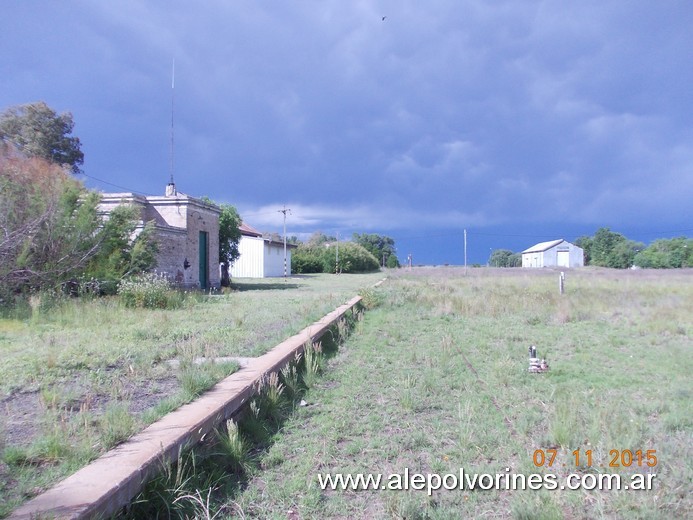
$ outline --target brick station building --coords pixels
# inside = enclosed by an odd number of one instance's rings
[[[220,286],[219,253],[219,217],[221,210],[217,206],[178,192],[173,182],[167,184],[164,196],[146,196],[132,192],[120,193],[103,193],[99,208],[105,216],[115,207],[122,204],[134,205],[140,209],[140,221],[135,232],[135,236],[141,232],[147,222],[154,221],[158,250],[156,271],[167,275],[172,282],[182,287],[207,289]]]

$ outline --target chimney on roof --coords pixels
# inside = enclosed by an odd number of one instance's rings
[[[175,184],[172,179],[166,186],[165,195],[167,197],[173,197],[177,196],[177,192]]]

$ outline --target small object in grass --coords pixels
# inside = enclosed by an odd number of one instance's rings
[[[549,366],[545,359],[542,358],[541,360],[537,357],[536,346],[529,346],[529,354],[530,355],[528,372],[533,373],[541,373],[545,372],[549,370]]]
[[[545,372],[549,370],[549,366],[545,359],[532,358],[530,361],[529,369],[528,369],[530,373],[541,373]]]
[[[300,402],[300,406],[304,407],[308,405],[308,403],[304,400],[302,399]]]

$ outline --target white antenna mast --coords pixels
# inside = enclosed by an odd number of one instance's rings
[[[175,57],[172,64],[172,82],[171,105],[171,123],[170,164],[170,185],[174,185],[174,114],[175,72]]]

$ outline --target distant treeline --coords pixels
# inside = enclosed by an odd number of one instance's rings
[[[670,239],[657,239],[648,246],[640,242],[631,240],[619,233],[612,231],[607,227],[602,227],[592,236],[581,236],[575,240],[575,244],[584,250],[585,259],[585,265],[590,265],[624,269],[633,267],[666,269],[673,268],[693,267],[693,240],[684,236]],[[489,261],[489,265],[495,267],[520,267],[522,263],[522,255],[506,249],[497,249],[492,252]]]
[[[619,233],[611,231],[608,227],[602,227],[592,236],[583,236],[578,238],[575,243],[585,251],[585,265],[591,265],[618,268],[629,268],[633,266],[644,268],[672,268],[693,267],[693,240],[683,236],[669,239],[657,239],[647,246],[640,242],[631,240]]]

